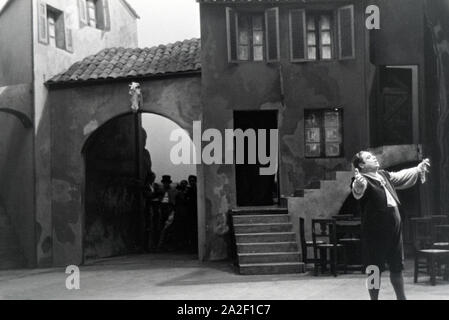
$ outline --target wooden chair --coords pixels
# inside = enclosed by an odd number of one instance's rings
[[[316,277],[318,274],[319,268],[323,274],[328,264],[331,266],[331,272],[336,278],[338,271],[339,252],[342,253],[344,272],[347,272],[346,256],[345,247],[341,244],[337,242],[337,227],[335,219],[312,219],[312,236],[314,256],[314,273]],[[320,239],[325,239],[325,243],[319,244]],[[327,259],[327,253],[329,253],[329,259]]]
[[[361,260],[362,258],[362,252],[361,229],[361,218],[350,215],[341,215],[333,217],[336,221],[337,227],[337,242],[341,244],[345,247],[347,269],[350,268],[359,271],[361,271],[363,275],[365,272],[363,264]],[[349,263],[349,256],[353,257],[352,258],[352,264]]]
[[[307,241],[305,235],[305,219],[300,217],[299,219],[300,233],[300,238],[302,254],[302,259],[305,264],[315,263],[315,259],[309,258],[308,257],[308,250],[309,248],[313,248],[313,241]],[[317,241],[317,244],[323,244],[326,242],[322,241]]]
[[[449,224],[449,219],[447,215],[431,215],[432,225],[432,231],[434,235],[433,244],[433,249],[442,249],[449,250],[449,229],[448,222]]]
[[[431,284],[436,286],[436,278],[440,273],[440,269],[441,265],[445,265],[444,279],[449,280],[449,250],[433,249],[435,237],[433,233],[432,217],[425,217],[423,218],[415,218],[411,219],[413,226],[413,240],[415,255],[414,282],[417,283],[420,273],[430,275]]]

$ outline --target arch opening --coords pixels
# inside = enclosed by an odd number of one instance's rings
[[[138,113],[118,116],[99,127],[88,139],[82,149],[85,163],[85,177],[84,204],[85,210],[83,240],[84,261],[133,254],[150,253],[197,254],[197,196],[195,182],[197,168],[193,165],[174,165],[170,160],[170,151],[175,142],[169,141],[172,131],[182,129],[177,123],[165,117],[151,113]],[[183,141],[188,141],[189,148],[193,149],[193,142],[186,131]],[[163,184],[168,180],[172,182]]]

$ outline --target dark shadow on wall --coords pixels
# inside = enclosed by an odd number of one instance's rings
[[[141,249],[140,229],[143,224],[139,207],[139,196],[140,188],[138,176],[135,127],[135,120],[133,115],[127,115],[112,120],[100,128],[88,141],[84,151],[86,174],[85,207],[84,256],[86,260],[136,253]],[[144,154],[144,143],[141,147],[140,154]],[[151,171],[151,163],[148,164],[146,169]]]

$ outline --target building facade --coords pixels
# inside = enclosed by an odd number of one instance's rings
[[[19,245],[13,248],[9,247],[3,249],[11,254],[11,263],[29,267],[52,265],[53,235],[52,227],[50,146],[50,115],[48,103],[48,91],[44,84],[47,80],[66,69],[89,54],[95,53],[106,47],[116,46],[137,47],[137,14],[126,1],[90,0],[51,0],[47,1],[27,0],[11,0],[6,3],[0,14],[0,108],[3,111],[0,116],[2,136],[10,138],[3,141],[1,160],[2,168],[2,208],[5,217],[4,222],[5,234],[17,235]],[[25,126],[13,115],[25,120]],[[21,252],[21,257],[14,256],[12,252]]]

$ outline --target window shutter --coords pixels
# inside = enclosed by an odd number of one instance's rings
[[[338,9],[339,46],[339,59],[355,59],[355,42],[354,13],[354,8],[353,4],[348,6],[345,6]]]
[[[66,48],[65,37],[65,29],[64,14],[60,13],[62,14],[59,14],[55,22],[55,28],[56,32],[55,36],[56,44],[57,48],[64,49]]]
[[[88,24],[87,17],[87,11],[86,0],[78,0],[78,9],[79,15],[80,27],[86,26]]]
[[[98,0],[97,3],[97,9],[96,7],[97,15],[97,24],[98,28],[99,28],[106,31],[110,31],[111,27],[110,19],[109,4],[108,0]]]
[[[279,8],[270,8],[265,11],[266,32],[267,46],[267,62],[274,62],[279,61],[280,57],[279,34]]]
[[[48,30],[47,11],[47,4],[41,1],[38,1],[38,41],[43,44],[47,44],[49,43],[48,34]]]
[[[290,10],[290,46],[291,60],[292,62],[305,61],[306,59],[306,15],[305,10]]]
[[[65,48],[68,52],[72,53],[74,52],[73,47],[73,39],[72,30],[69,26],[69,20],[70,22],[69,15],[67,14],[65,14],[65,19],[64,17],[65,23]]]
[[[228,62],[232,63],[237,61],[237,40],[238,24],[237,15],[234,9],[227,7],[226,10],[227,37],[228,58]]]

